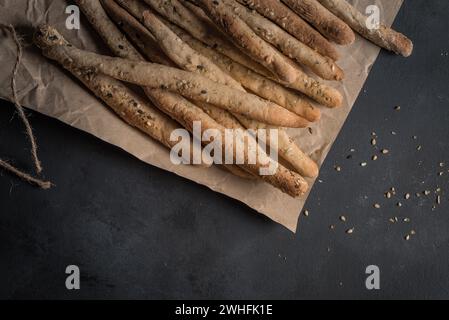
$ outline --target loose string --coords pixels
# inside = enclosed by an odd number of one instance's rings
[[[0,24],[0,27],[9,31],[12,35],[17,48],[17,53],[15,65],[13,71],[11,82],[12,99],[18,114],[26,129],[26,133],[31,145],[30,151],[36,172],[39,176],[43,170],[41,163],[38,157],[36,140],[31,126],[22,106],[20,105],[17,93],[16,79],[22,59],[23,51],[21,44],[14,27],[11,25]],[[0,166],[21,178],[31,184],[36,185],[44,189],[48,189],[52,186],[50,182],[41,180],[30,175],[13,166],[4,160],[0,159]]]

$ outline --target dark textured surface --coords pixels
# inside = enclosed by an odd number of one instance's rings
[[[114,147],[51,119],[31,112],[31,118],[39,143],[46,175],[58,186],[47,193],[31,187],[0,171],[0,298],[449,298],[449,77],[448,0],[412,0],[405,3],[395,23],[396,28],[411,36],[415,43],[415,53],[409,60],[382,53],[322,171],[322,183],[316,185],[307,204],[311,215],[301,219],[298,235],[293,234],[235,201],[171,174],[146,165]],[[29,169],[27,145],[20,125],[11,105],[2,101],[0,105],[0,154]],[[82,275],[81,290],[74,292],[65,289],[65,267],[70,264],[79,265]],[[365,268],[372,263],[381,268],[381,290],[373,292],[365,289]],[[374,153],[370,140],[372,131],[377,132],[379,148],[388,148],[391,153],[375,162],[369,160]],[[432,211],[437,185],[442,188],[442,204]],[[398,199],[386,201],[382,194],[394,185]],[[411,223],[389,223],[388,219],[395,216],[411,218]],[[415,193],[426,189],[433,190],[428,197],[416,198]],[[403,239],[413,228],[417,234],[408,241]],[[408,202],[402,198],[407,191],[413,195]],[[346,224],[338,220],[342,213],[348,218]],[[355,148],[352,159],[346,159],[351,148]],[[381,210],[372,208],[376,201],[382,205]],[[369,163],[364,169],[358,165],[363,160]],[[401,209],[394,206],[399,200],[404,204]],[[334,170],[335,164],[342,167],[341,173]],[[355,226],[353,235],[344,232]],[[439,168],[439,162],[447,162],[444,169]],[[401,111],[394,111],[394,105],[401,105]],[[446,172],[441,178],[436,174],[440,171]],[[415,150],[421,144],[422,151]]]

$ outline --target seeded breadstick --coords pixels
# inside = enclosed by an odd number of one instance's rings
[[[341,45],[347,45],[353,43],[355,40],[355,34],[348,25],[330,12],[318,2],[315,0],[281,0],[289,7],[303,18],[313,25],[320,32],[329,39]]]
[[[406,57],[410,56],[413,50],[413,42],[405,36],[386,26],[381,24],[378,28],[369,29],[366,22],[368,18],[346,1],[342,0],[318,0],[320,3],[337,16],[344,21],[352,28],[364,37],[381,47]]]
[[[247,89],[263,98],[278,104],[304,118],[312,122],[318,121],[321,114],[319,109],[315,108],[301,96],[271,80],[266,78],[216,51],[191,36],[181,29],[171,24],[167,24],[180,38],[196,51],[210,59],[225,72],[227,72],[239,82]]]
[[[321,55],[292,36],[269,20],[233,0],[220,0],[227,5],[259,36],[276,47],[285,55],[293,59],[299,63],[308,67],[317,75],[326,80],[342,80],[344,76],[343,70],[330,58]]]
[[[253,59],[263,65],[277,76],[279,79],[290,83],[296,80],[297,74],[294,68],[284,56],[261,38],[229,7],[223,1],[207,0],[197,0],[201,7],[216,25],[231,38],[235,45],[241,49]]]
[[[332,108],[342,106],[343,98],[339,91],[320,82],[310,77],[305,73],[298,67],[294,67],[297,73],[297,80],[292,83],[283,82],[269,74],[265,74],[258,71],[257,72],[272,80],[277,82],[287,87],[301,92],[323,105]],[[202,18],[205,24],[211,25],[210,19],[207,18],[201,10],[201,12],[196,12],[197,15]],[[191,5],[189,7],[194,7],[198,9],[198,7]],[[228,55],[225,52],[224,55]],[[212,27],[210,25],[209,29]],[[232,59],[229,55],[228,57]]]
[[[241,85],[226,73],[220,72],[220,69],[209,59],[199,54],[183,41],[151,12],[146,10],[143,14],[143,21],[145,26],[152,33],[167,56],[181,68],[187,71],[196,72],[200,74],[207,74],[211,75],[210,80],[227,85]]]
[[[142,53],[145,57],[153,62],[171,66],[175,65],[171,60],[166,57],[164,53],[160,50],[158,45],[152,34],[125,10],[112,0],[101,0],[102,5],[109,16],[123,31],[133,43]],[[135,59],[125,54],[115,54],[118,56],[124,58],[128,58],[131,60],[143,60],[141,59]],[[126,46],[132,48],[132,46]],[[133,49],[129,49],[130,52]]]
[[[222,33],[218,31],[216,27],[204,22],[201,18],[197,16],[190,10],[185,7],[188,3],[175,0],[145,0],[146,3],[159,14],[164,17],[169,21],[177,25],[190,33],[199,40],[214,48],[218,51],[228,56],[232,59],[262,74],[271,74],[268,70],[261,65],[251,59],[232,44]],[[119,4],[127,10],[141,22],[141,15],[144,5],[137,0],[116,0]]]
[[[236,0],[254,10],[255,10],[281,27],[301,42],[320,53],[321,55],[329,57],[335,60],[339,60],[339,54],[333,45],[325,38],[300,17],[296,14],[279,0]]]
[[[100,0],[76,0],[76,2],[91,24],[96,26],[98,33],[100,36],[116,55],[125,55],[137,61],[142,56],[130,44],[126,38],[117,28],[114,24],[109,23],[109,19],[100,2]],[[104,36],[106,35],[112,35],[110,36]]]

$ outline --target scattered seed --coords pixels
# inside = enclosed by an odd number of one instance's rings
[[[390,199],[392,196],[391,192],[387,192],[385,195],[387,199]]]
[[[330,225],[330,227],[328,227],[332,230],[336,229],[335,228],[335,226],[334,225]]]
[[[389,220],[391,223],[395,223],[395,222],[394,218],[390,218]]]
[[[441,197],[439,194],[437,197],[437,204],[440,205],[441,203]]]
[[[444,167],[445,165],[442,161],[439,165],[440,167]]]
[[[351,150],[350,148],[350,152],[354,153],[356,150],[352,148]]]
[[[389,150],[387,149],[382,149],[381,152],[383,154],[388,154],[389,152]]]
[[[349,229],[345,232],[348,234],[353,234],[353,233],[355,229],[356,228],[353,228]]]
[[[360,166],[365,167],[367,166],[367,163],[366,162],[362,162],[360,165]]]
[[[393,135],[397,135],[398,134],[394,131],[391,131],[392,136]]]
[[[340,219],[342,222],[346,222],[346,217],[344,216],[340,216]]]
[[[397,205],[398,207],[402,207],[402,203],[400,202],[398,202]]]
[[[405,236],[405,240],[408,241],[410,240],[411,236],[409,234]]]
[[[431,192],[428,190],[426,190],[422,193],[424,193],[424,195],[428,196]]]
[[[398,217],[394,217],[395,222],[396,222],[400,221],[398,219]]]
[[[341,170],[341,167],[339,166],[335,166],[335,170],[338,172],[342,171]]]
[[[403,221],[407,223],[409,223],[411,221],[410,218],[404,218]]]
[[[410,233],[412,235],[416,235],[416,231],[415,230],[411,230]]]
[[[441,192],[441,188],[439,186],[436,190],[437,193]]]
[[[401,106],[396,106],[395,105],[394,110],[399,111],[401,110]]]
[[[417,145],[417,149],[419,152],[422,148],[422,146],[420,144],[418,147]]]
[[[404,197],[406,200],[410,199],[410,196],[412,196],[408,193],[407,194],[406,193]]]
[[[308,217],[309,215],[309,211],[308,210],[304,210],[304,216]]]
[[[373,161],[376,161],[378,158],[377,154],[376,156],[375,154],[372,158]]]
[[[381,208],[380,204],[376,203],[375,205],[374,203],[374,208],[379,209]]]
[[[396,191],[394,187],[391,187],[390,190],[394,196],[396,193]]]
[[[413,141],[414,140],[417,140],[418,137],[416,136],[412,136]]]
[[[375,146],[377,144],[377,140],[374,138],[372,139],[371,140],[371,145]]]
[[[444,172],[440,172],[439,171],[438,176],[443,176]]]

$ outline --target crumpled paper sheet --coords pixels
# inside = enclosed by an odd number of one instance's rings
[[[175,166],[170,161],[168,151],[156,142],[127,125],[60,67],[44,58],[32,44],[31,37],[34,27],[42,23],[48,23],[60,30],[67,39],[77,46],[91,50],[109,54],[83,17],[80,30],[67,30],[65,26],[66,15],[65,8],[74,2],[59,0],[0,0],[0,22],[14,25],[25,40],[24,56],[17,79],[18,94],[21,102],[24,106],[62,121],[74,127],[90,133],[107,142],[118,146],[145,162],[187,178],[233,198],[237,199],[296,233],[298,218],[308,195],[298,199],[293,199],[267,184],[256,181],[245,181],[215,167],[209,169],[189,166]],[[310,154],[321,166],[345,121],[381,49],[358,36],[356,42],[352,45],[341,49],[341,59],[338,63],[345,71],[346,79],[340,84],[333,82],[329,84],[339,87],[345,98],[344,106],[339,109],[332,109],[321,108],[323,114],[320,122],[312,126],[312,134],[306,129],[290,129],[289,131],[303,150]],[[0,60],[2,64],[2,71],[0,75],[0,98],[11,100],[10,79],[16,55],[15,45],[10,36],[0,30]],[[356,0],[351,2],[363,12],[368,5],[377,4],[381,10],[381,21],[387,25],[391,25],[399,10],[403,0]]]

